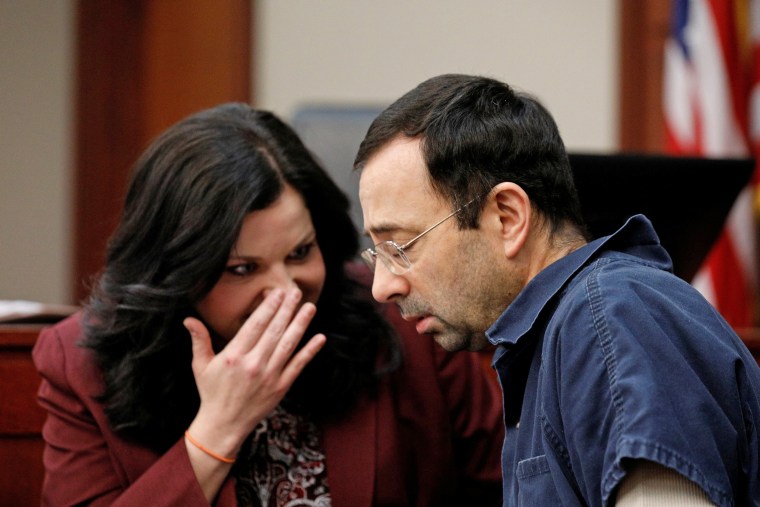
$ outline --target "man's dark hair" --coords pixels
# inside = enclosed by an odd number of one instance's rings
[[[514,182],[524,189],[534,206],[550,223],[553,232],[568,221],[581,231],[585,230],[572,172],[561,136],[551,115],[537,100],[526,94],[516,92],[506,84],[486,77],[452,74],[435,77],[425,81],[390,105],[373,121],[358,151],[354,165],[360,171],[370,158],[386,144],[399,136],[420,139],[423,158],[427,166],[432,186],[451,203],[452,210],[484,195],[496,184],[507,181]],[[477,228],[482,207],[473,205],[466,208],[457,216],[460,228]]]

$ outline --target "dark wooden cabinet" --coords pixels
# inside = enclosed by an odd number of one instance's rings
[[[40,380],[31,359],[31,351],[39,333],[43,326],[34,324],[9,324],[0,326],[0,506],[32,506],[40,504],[40,493],[44,472],[42,461],[43,444],[41,430],[45,414],[36,401],[36,395]]]

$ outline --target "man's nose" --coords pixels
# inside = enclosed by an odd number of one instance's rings
[[[394,275],[379,259],[374,270],[374,275],[372,287],[372,292],[373,296],[378,302],[385,303],[391,302],[398,297],[402,297],[408,295],[410,286],[408,280],[402,275]]]

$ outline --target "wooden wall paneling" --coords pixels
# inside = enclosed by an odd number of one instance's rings
[[[150,139],[178,120],[195,111],[229,101],[250,101],[250,38],[249,34],[250,4],[246,1],[174,0],[148,3],[145,28],[144,83],[142,92],[144,99],[146,133]]]
[[[620,0],[620,82],[619,86],[620,108],[620,150],[626,152],[663,153],[665,145],[664,124],[662,108],[662,84],[664,43],[670,30],[671,2],[662,0]]]
[[[118,221],[131,166],[150,140],[170,125],[192,112],[226,101],[250,101],[250,71],[252,2],[248,0],[119,0],[104,2],[97,0],[80,0],[78,5],[77,86],[77,163],[75,201],[75,299],[80,302],[88,292],[88,280],[102,268],[107,240]]]
[[[86,295],[89,279],[102,267],[106,242],[117,222],[130,166],[143,144],[140,82],[143,6],[141,1],[116,1],[80,0],[77,10],[76,79],[76,157],[74,203],[74,278],[75,301],[79,301]]]

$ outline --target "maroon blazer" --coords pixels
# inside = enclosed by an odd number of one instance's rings
[[[382,379],[377,398],[365,398],[342,420],[322,427],[332,503],[336,507],[390,506],[501,505],[500,455],[503,433],[500,396],[496,382],[482,366],[481,355],[467,352],[447,353],[427,337],[422,337],[391,308],[389,318],[402,336],[404,367]],[[78,314],[42,332],[33,351],[34,362],[43,378],[38,395],[39,403],[48,411],[42,434],[46,443],[43,458],[46,473],[42,493],[42,505],[208,505],[193,472],[182,437],[163,456],[120,438],[111,431],[101,405],[93,399],[104,388],[101,375],[88,350],[76,346],[82,336]],[[234,479],[227,478],[214,504],[221,506],[236,506]]]

